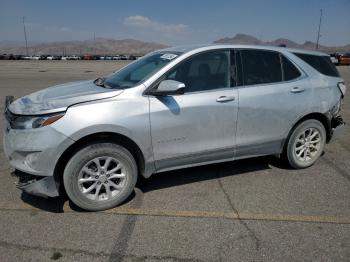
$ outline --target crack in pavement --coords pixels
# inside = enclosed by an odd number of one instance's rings
[[[204,260],[195,259],[189,258],[180,258],[172,256],[152,256],[154,255],[146,256],[141,256],[139,257],[131,255],[128,255],[124,257],[128,259],[130,258],[133,261],[143,262],[143,261],[147,260],[164,261],[170,261],[168,260],[175,262],[204,262]],[[119,261],[121,260],[116,260]]]
[[[333,169],[339,174],[349,181],[350,181],[350,174],[341,168],[337,165],[330,159],[326,157],[325,157],[320,158],[329,166]]]
[[[136,215],[127,215],[124,221],[121,229],[115,241],[114,246],[109,257],[108,261],[112,262],[113,261],[121,261],[125,258],[128,245],[129,242],[135,227],[138,216]],[[135,198],[131,205],[132,205],[133,208],[140,208],[142,204],[143,200],[143,192],[137,188],[135,188]]]
[[[22,244],[18,244],[2,241],[0,239],[0,246],[7,248],[13,248],[24,251],[30,250],[52,252],[52,253],[57,252],[64,254],[69,254],[73,255],[78,254],[83,254],[92,257],[99,258],[104,257],[108,258],[112,255],[103,251],[99,252],[91,252],[86,250],[78,249],[47,247],[33,246]],[[180,258],[173,256],[153,256],[155,255],[145,256],[128,255],[113,253],[113,259],[118,259],[121,257],[129,259],[133,261],[144,261],[149,259],[161,261],[166,260],[171,260],[177,262],[190,262],[194,261],[198,262],[202,262],[203,260],[194,259]],[[120,259],[116,261],[121,261]]]
[[[247,230],[250,237],[254,240],[255,244],[256,250],[259,250],[260,246],[260,241],[256,234],[248,225],[244,220],[242,220],[238,211],[233,202],[229,196],[222,183],[220,179],[221,178],[220,173],[221,170],[219,169],[217,173],[216,171],[217,180],[221,189],[223,192],[232,210],[236,215],[238,220],[243,227]]]
[[[230,249],[232,248],[232,244],[235,244],[236,241],[240,241],[245,239],[248,238],[250,239],[251,238],[249,234],[247,235],[240,235],[237,237],[233,239],[229,242],[225,242],[224,244],[220,246],[218,254],[219,256],[219,260],[220,262],[223,261],[222,257],[222,253],[223,253],[225,248]]]
[[[14,248],[25,251],[28,250],[44,251],[57,252],[73,254],[85,254],[89,256],[96,257],[108,257],[110,254],[103,252],[91,252],[86,250],[78,249],[61,248],[51,247],[47,247],[33,246],[22,244],[18,244],[2,241],[0,239],[0,246],[7,248]]]

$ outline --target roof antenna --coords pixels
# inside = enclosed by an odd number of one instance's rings
[[[316,46],[316,50],[318,50],[319,46],[320,33],[322,18],[323,11],[324,10],[320,9],[320,16],[318,30],[317,41]]]

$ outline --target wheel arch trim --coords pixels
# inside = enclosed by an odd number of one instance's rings
[[[101,131],[99,132],[94,132],[86,133],[78,139],[75,135],[74,138],[75,142],[65,149],[64,151],[58,159],[54,168],[54,177],[57,187],[60,188],[60,193],[62,193],[62,187],[63,183],[62,178],[64,169],[70,158],[78,151],[85,146],[92,143],[103,142],[110,142],[118,144],[126,148],[134,157],[138,167],[138,173],[146,178],[148,177],[155,171],[154,162],[149,160],[145,158],[145,154],[142,150],[138,143],[126,135],[121,133],[106,131]]]
[[[325,128],[326,132],[326,140],[327,144],[330,140],[332,135],[331,122],[332,117],[330,113],[312,112],[311,113],[305,114],[297,119],[293,124],[289,130],[289,131],[282,144],[281,152],[282,151],[284,150],[289,139],[291,135],[297,126],[302,122],[309,119],[314,119],[320,121]]]

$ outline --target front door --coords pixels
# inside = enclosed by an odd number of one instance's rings
[[[213,162],[226,159],[230,161],[234,157],[235,134],[237,115],[237,107],[238,101],[237,90],[231,87],[230,70],[230,58],[229,51],[223,50],[215,50],[196,55],[179,64],[167,73],[164,78],[179,81],[185,84],[185,95],[157,97],[150,96],[150,116],[153,150],[157,171],[162,171],[182,166],[189,166],[205,162]]]

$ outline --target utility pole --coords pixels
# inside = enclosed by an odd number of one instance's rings
[[[24,15],[22,21],[23,23],[24,33],[26,48],[26,56],[28,56],[28,48],[27,37],[25,23],[24,18],[25,20]]]
[[[94,43],[93,41],[93,54],[95,54],[96,48],[95,49],[96,42],[95,31],[93,34]]]
[[[318,50],[319,46],[320,33],[321,27],[322,17],[323,11],[324,10],[320,9],[320,16],[318,29],[317,40],[316,46],[316,50]]]

